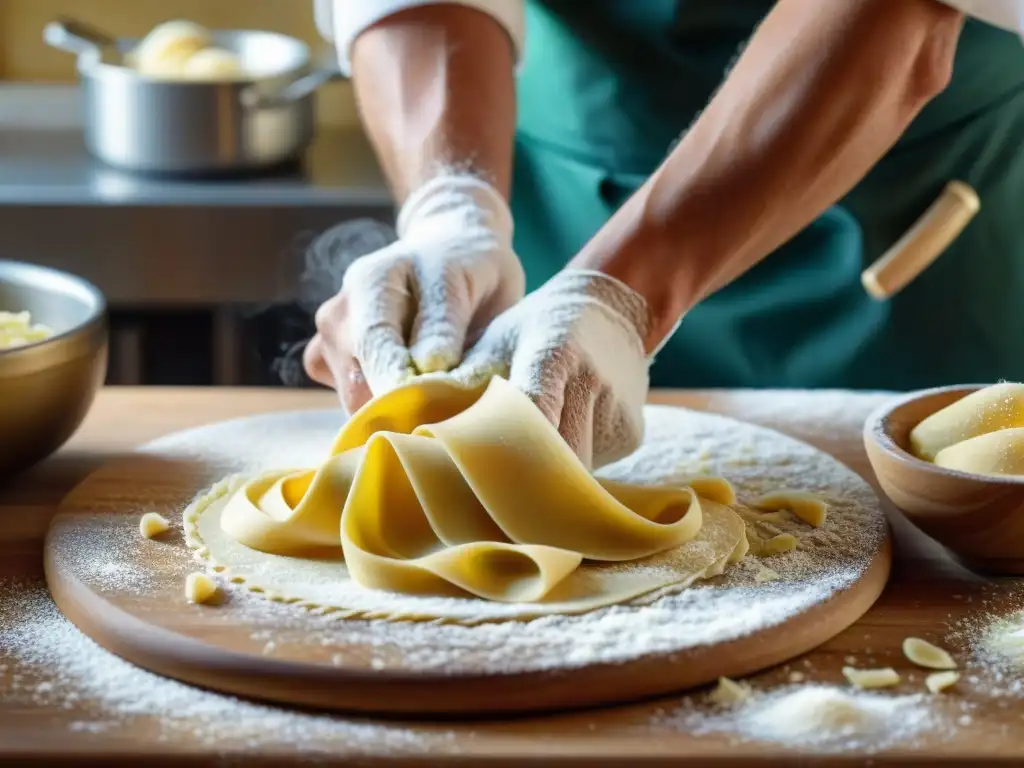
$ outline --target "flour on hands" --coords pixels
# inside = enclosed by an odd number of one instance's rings
[[[471,384],[500,374],[529,396],[588,467],[593,469],[628,455],[638,447],[643,437],[643,406],[649,389],[648,362],[642,342],[650,323],[646,300],[618,280],[597,271],[566,269],[497,318],[484,333],[452,375]]]
[[[397,228],[398,239],[350,262],[344,271],[340,290],[321,305],[316,314],[317,333],[305,349],[304,364],[313,379],[336,388],[350,414],[373,396],[386,393],[418,374],[444,372],[458,364],[466,347],[466,339],[484,328],[488,322],[523,296],[526,278],[512,246],[512,217],[504,198],[486,182],[469,175],[448,174],[435,177],[410,195],[399,214]]]
[[[397,220],[398,241],[354,262],[345,275],[341,292],[348,295],[349,328],[354,352],[373,394],[382,394],[407,380],[411,375],[448,370],[458,364],[463,354],[466,338],[472,327],[481,327],[523,296],[526,282],[521,264],[511,247],[512,219],[504,199],[484,181],[468,176],[440,176],[415,191],[404,205]]]

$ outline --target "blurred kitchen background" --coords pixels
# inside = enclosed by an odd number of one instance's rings
[[[184,385],[308,385],[299,365],[302,345],[312,332],[312,310],[330,290],[333,253],[309,253],[310,242],[325,229],[348,222],[332,249],[367,250],[389,236],[386,223],[393,219],[392,203],[357,119],[351,88],[344,80],[327,83],[316,92],[316,137],[300,163],[244,177],[209,180],[153,179],[110,169],[88,156],[82,140],[80,99],[74,57],[44,44],[42,34],[47,22],[67,13],[119,37],[140,37],[167,19],[188,19],[212,29],[259,29],[280,32],[307,42],[317,55],[330,53],[316,31],[311,0],[0,0],[0,257],[35,262],[73,272],[97,284],[111,304],[110,384]]]

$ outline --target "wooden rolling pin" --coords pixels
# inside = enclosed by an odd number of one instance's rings
[[[968,184],[958,181],[952,181],[947,184],[942,194],[914,224],[883,256],[862,272],[861,278],[865,291],[874,298],[881,301],[890,298],[914,279],[944,251],[976,214],[980,208],[980,201],[976,192]]]

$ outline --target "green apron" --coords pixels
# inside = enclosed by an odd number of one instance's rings
[[[968,381],[1024,380],[1024,47],[1018,37],[977,22],[968,22],[962,35],[953,80],[947,90],[927,106],[900,141],[847,197],[742,277],[693,309],[656,359],[651,372],[654,386],[913,388]],[[512,205],[516,222],[516,246],[526,268],[529,290],[537,287],[563,266],[658,165],[718,87],[734,57],[773,3],[768,0],[527,0],[527,47],[519,81],[519,125]],[[940,258],[894,299],[880,304],[865,295],[859,274],[904,233],[953,178],[968,182],[980,194],[982,210]]]

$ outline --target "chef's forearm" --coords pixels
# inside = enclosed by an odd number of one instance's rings
[[[710,293],[739,276],[813,220],[852,188],[895,142],[916,115],[948,82],[962,18],[958,12],[931,0],[780,0],[753,37],[719,92],[656,173],[579,254],[575,265],[605,270],[647,297],[655,323],[647,342],[649,350],[670,331],[679,317]]]
[[[507,196],[509,192],[515,124],[514,49],[506,31],[491,17],[476,10],[452,3],[412,8],[388,17],[361,34],[353,47],[352,62],[354,88],[362,120],[396,198],[400,203],[415,188],[445,168],[457,168],[479,174]]]

